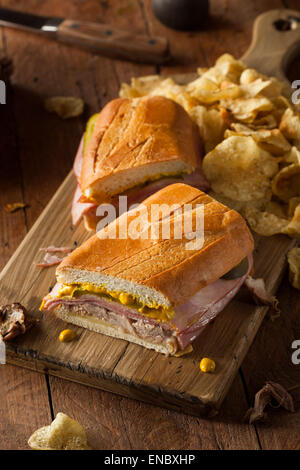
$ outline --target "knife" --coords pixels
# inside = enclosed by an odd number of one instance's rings
[[[130,60],[137,62],[152,63],[159,64],[165,62],[169,59],[169,48],[167,38],[159,37],[150,37],[143,35],[136,35],[128,31],[123,31],[105,24],[74,20],[55,17],[48,17],[32,14],[25,13],[5,8],[0,8],[0,26],[5,26],[42,34],[53,38],[61,42],[71,44],[88,49],[96,53],[106,55],[113,58]]]

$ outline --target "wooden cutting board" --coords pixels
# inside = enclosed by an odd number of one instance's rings
[[[207,328],[194,344],[194,352],[181,358],[167,357],[125,341],[115,339],[72,326],[77,331],[78,339],[70,343],[59,343],[58,334],[68,325],[52,315],[44,315],[38,325],[24,335],[7,344],[7,362],[17,365],[144,401],[196,415],[212,415],[218,410],[243,360],[268,309],[236,298],[227,307]],[[66,246],[82,243],[89,235],[84,229],[83,224],[74,229],[71,224],[71,200],[76,185],[74,175],[70,173],[49,203],[0,275],[0,303],[22,302],[32,314],[41,317],[39,306],[43,297],[55,283],[55,268],[40,270],[33,265],[33,261],[42,258],[38,248],[49,245]],[[300,30],[279,31],[274,28],[273,22],[290,17],[300,17],[300,13],[289,10],[275,10],[259,16],[255,23],[252,44],[243,59],[249,66],[254,67],[262,72],[283,78],[283,66],[290,54],[294,54],[295,44],[300,38]],[[255,277],[263,277],[269,290],[275,293],[286,266],[286,253],[294,245],[294,241],[284,236],[276,236],[269,238],[257,238],[255,252]],[[199,369],[199,362],[204,355],[216,360],[217,367],[214,374],[202,374]]]

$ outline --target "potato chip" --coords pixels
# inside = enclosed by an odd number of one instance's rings
[[[288,224],[288,220],[284,218],[281,218],[271,213],[265,211],[261,211],[252,207],[248,207],[245,211],[245,217],[251,228],[253,230],[260,235],[267,236],[271,236],[277,234],[282,233]]]
[[[219,193],[215,193],[214,191],[209,191],[209,195],[221,203],[230,208],[238,212],[243,216],[244,216],[245,210],[249,207],[253,207],[257,209],[263,210],[264,209],[266,205],[266,201],[264,198],[250,201],[239,201],[228,198]]]
[[[201,103],[208,104],[212,104],[217,102],[221,100],[228,99],[233,100],[241,95],[241,90],[239,86],[235,85],[230,86],[222,89],[216,85],[213,81],[209,80],[206,76],[202,76],[194,81],[189,83],[186,88],[186,92],[196,99]]]
[[[261,74],[257,71],[254,69],[248,68],[242,71],[240,78],[240,84],[243,85],[247,85],[259,79],[263,78],[263,75]]]
[[[198,67],[197,69],[197,73],[200,77],[201,76],[210,69],[206,67]]]
[[[289,251],[287,256],[288,260],[289,268],[289,279],[293,287],[300,290],[300,248],[298,247],[294,247]]]
[[[188,111],[198,104],[198,101],[190,95],[185,91],[185,86],[179,85],[175,83],[173,79],[169,78],[164,80],[155,88],[147,95],[152,96],[162,96],[171,99],[179,104],[184,107],[186,111]]]
[[[293,110],[288,108],[288,110],[287,108],[282,116],[279,128],[283,134],[288,140],[295,141],[300,141],[300,119],[299,114],[295,113]]]
[[[158,95],[167,97],[182,105],[197,125],[207,153],[203,162],[203,170],[211,185],[213,197],[248,218],[252,229],[258,233],[269,236],[276,233],[285,233],[291,236],[299,236],[300,172],[300,115],[296,106],[290,102],[290,91],[285,84],[273,77],[266,76],[235,59],[229,54],[224,54],[218,59],[213,67],[197,69],[198,77],[186,83],[184,78],[165,78],[157,75],[131,79],[131,85],[123,84],[119,96],[132,98],[147,95]]]
[[[233,122],[233,117],[231,113],[229,111],[222,107],[220,107],[220,113],[223,120],[226,125],[226,126],[230,127]]]
[[[296,197],[300,196],[300,165],[296,164],[291,164],[281,169],[276,175],[273,180],[272,185],[272,190],[274,194],[284,201],[288,201],[292,197]]]
[[[205,147],[205,152],[207,153],[223,140],[225,128],[226,128],[225,123],[221,115],[220,111],[213,109],[210,110],[203,106],[197,106],[190,110],[190,115],[194,122],[198,125],[201,137],[202,137]]]
[[[275,96],[280,95],[284,87],[283,83],[278,80],[278,79],[274,77],[270,77],[263,74],[254,69],[248,68],[241,73],[240,79],[240,85],[248,85],[254,82],[267,82],[267,85],[262,86],[265,91],[266,89],[267,96]]]
[[[292,220],[289,223],[285,228],[283,231],[283,233],[285,233],[292,237],[299,238],[300,238],[300,205],[299,205],[295,208]]]
[[[235,59],[229,54],[225,54],[220,56],[213,67],[207,69],[199,68],[197,71],[199,76],[210,80],[216,84],[220,86],[221,82],[228,81],[237,84],[239,83],[239,78],[242,72],[245,68],[245,66],[242,62]]]
[[[217,70],[223,75],[223,79],[238,83],[240,78],[241,74],[246,67],[244,63],[240,60],[236,60],[232,55],[228,54],[224,54],[216,60],[215,66],[208,70],[212,70],[211,74],[214,75],[215,71],[213,69]]]
[[[89,450],[92,448],[88,445],[86,432],[82,426],[75,420],[63,413],[58,413],[54,421],[48,426],[43,427],[34,432],[28,441],[29,446],[35,450]]]
[[[252,137],[240,136],[232,136],[220,143],[216,148],[206,155],[203,161],[203,168],[205,175],[211,184],[212,189],[216,192],[233,200],[244,201],[249,201],[264,198],[268,200],[271,198],[271,178],[275,175],[278,170],[278,165],[276,161],[270,154],[259,147]]]
[[[15,212],[21,209],[28,207],[28,204],[21,202],[16,202],[14,203],[9,203],[5,204],[4,208],[6,212],[11,213]]]
[[[274,129],[270,130],[266,129],[262,129],[254,130],[245,125],[238,123],[234,123],[230,126],[233,128],[233,131],[227,130],[225,134],[225,138],[226,138],[232,135],[239,135],[252,136],[255,141],[267,151],[275,155],[281,155],[290,151],[291,147],[289,143],[282,134],[279,129]]]
[[[287,216],[288,208],[286,204],[281,204],[275,201],[269,201],[265,204],[264,209],[265,211],[274,215],[275,215],[280,218],[288,218]]]
[[[144,96],[162,96],[171,99],[184,107],[187,112],[199,103],[199,102],[185,91],[185,86],[177,84],[172,78],[164,78],[157,75],[131,79],[131,86],[123,83],[119,94],[121,98],[134,98]]]
[[[179,85],[175,83],[173,79],[167,78],[159,83],[156,87],[149,91],[148,96],[162,96],[172,100],[178,103],[185,108],[186,111],[188,111],[192,108],[198,104],[198,101],[187,93],[185,90],[185,86]]]
[[[288,202],[288,216],[292,218],[294,214],[295,210],[298,205],[300,205],[300,197],[292,197]]]
[[[219,193],[217,193],[212,190],[210,192],[209,190],[209,195],[213,198],[231,209],[232,209],[242,214],[242,212],[246,206],[248,202],[242,201],[237,201],[227,197]]]
[[[143,77],[135,78],[131,78],[131,85],[125,84],[127,83],[122,83],[119,95],[122,98],[134,98],[143,96],[147,95],[155,89],[164,79],[161,75],[152,75]]]
[[[293,146],[290,150],[289,152],[284,155],[284,161],[287,163],[294,163],[300,165],[300,152],[297,147]]]
[[[272,129],[277,128],[277,121],[272,113],[270,113],[266,115],[258,115],[254,121],[250,123],[251,122],[247,122],[247,126],[253,129]]]
[[[245,97],[253,98],[259,95],[262,95],[268,98],[274,98],[280,95],[282,87],[279,83],[280,82],[276,82],[271,79],[263,80],[261,78],[257,78],[257,79],[249,83],[241,85],[241,88]]]
[[[233,115],[236,120],[248,122],[253,122],[259,113],[264,112],[271,111],[273,108],[273,104],[268,98],[264,97],[256,97],[247,99],[243,98],[232,99],[221,99],[221,106],[229,110]]]
[[[45,109],[49,112],[55,113],[63,119],[67,119],[78,116],[82,114],[84,108],[84,104],[83,100],[79,98],[69,97],[61,97],[57,97],[47,98],[44,102]]]

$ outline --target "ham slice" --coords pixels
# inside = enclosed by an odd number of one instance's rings
[[[39,251],[43,251],[47,253],[58,253],[56,252],[66,253],[66,254],[71,252],[72,250],[72,248],[70,247],[60,247],[50,246],[48,247],[43,247],[39,249]]]
[[[78,182],[78,185],[80,182],[80,178],[82,166],[83,152],[84,138],[84,134],[83,134],[77,151],[73,166],[73,170],[76,178]]]
[[[254,279],[249,275],[246,279],[245,282],[246,287],[248,288],[254,299],[259,303],[270,306],[273,313],[272,317],[273,319],[280,315],[279,303],[278,299],[267,291],[264,280],[262,278]]]
[[[63,258],[60,258],[55,255],[51,255],[50,253],[46,253],[45,257],[44,258],[44,262],[40,263],[35,263],[36,267],[42,268],[46,268],[52,266],[60,264],[62,262]]]
[[[79,202],[79,200],[81,196],[82,195],[81,190],[79,185],[77,185],[73,198],[72,203],[72,224],[75,226],[80,221],[81,217],[89,211],[94,209],[95,211],[97,206],[97,205],[93,203],[85,203]]]
[[[122,193],[128,197],[127,203],[128,207],[134,204],[138,204],[156,192],[171,184],[177,183],[179,182],[188,184],[204,191],[208,191],[210,187],[208,182],[205,177],[200,164],[192,174],[185,175],[181,178],[172,177],[168,178],[163,178],[159,180],[151,182],[141,187],[134,188],[124,193]],[[97,204],[81,201],[84,201],[84,197],[80,189],[80,176],[82,167],[83,151],[83,147],[84,135],[80,142],[75,159],[73,168],[78,184],[73,197],[72,206],[72,224],[75,225],[80,221],[81,217],[89,212],[95,214],[96,212]],[[112,198],[111,202],[117,209],[118,205],[118,196]]]
[[[192,342],[203,330],[208,323],[214,319],[225,307],[237,293],[247,278],[253,267],[253,257],[252,254],[248,256],[248,269],[244,276],[232,280],[220,279],[202,289],[187,301],[183,304],[175,308],[175,314],[172,320],[173,324],[178,330],[177,339],[182,349]]]
[[[134,309],[123,305],[118,302],[114,301],[91,294],[83,295],[77,298],[57,298],[58,291],[62,286],[62,284],[57,284],[45,299],[44,306],[44,310],[50,310],[61,304],[67,305],[86,304],[94,305],[114,312],[132,319],[141,320],[142,318],[145,323],[158,325],[165,330],[172,331],[178,342],[180,349],[184,349],[197,338],[207,325],[211,321],[219,314],[236,294],[244,282],[251,271],[253,266],[253,258],[251,254],[248,257],[248,271],[242,276],[233,280],[220,279],[209,285],[199,291],[185,303],[175,308],[175,313],[170,323],[164,322],[160,322],[156,320],[142,315]]]

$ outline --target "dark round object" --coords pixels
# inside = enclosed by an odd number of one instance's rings
[[[209,0],[152,0],[152,9],[156,17],[165,25],[171,28],[179,30],[188,31],[200,29],[208,17],[209,11]]]

